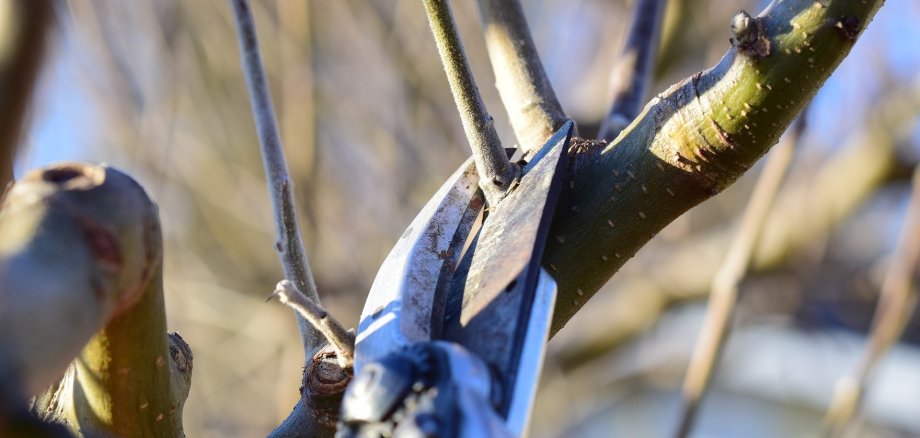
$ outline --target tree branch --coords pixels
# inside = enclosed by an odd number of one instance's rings
[[[920,166],[914,173],[911,198],[898,245],[891,257],[891,263],[883,283],[866,351],[853,375],[840,379],[837,383],[834,396],[826,417],[826,426],[832,436],[839,437],[846,436],[852,425],[853,419],[861,408],[869,378],[878,363],[901,335],[907,322],[917,303],[917,293],[912,287],[914,274],[920,261]]]
[[[713,279],[706,316],[684,380],[683,389],[683,404],[677,437],[687,437],[691,432],[699,404],[710,383],[713,372],[719,360],[725,342],[729,334],[729,325],[735,312],[740,284],[749,267],[756,243],[761,234],[770,210],[785,176],[805,124],[803,112],[785,140],[773,150],[754,188],[740,224],[723,263]]]
[[[676,84],[649,103],[637,119],[608,148],[581,165],[555,217],[543,263],[557,279],[559,290],[552,332],[558,331],[585,303],[646,242],[679,215],[730,185],[770,148],[849,51],[858,36],[883,2],[879,0],[856,2],[844,0],[812,1],[804,0],[779,0],[754,20],[755,40],[767,42],[771,50],[765,57],[742,47],[732,47],[718,65]]]
[[[440,57],[446,73],[455,102],[461,117],[465,133],[472,149],[477,169],[480,176],[480,184],[488,201],[493,202],[500,199],[518,177],[520,170],[511,163],[495,129],[492,116],[488,114],[477,87],[468,63],[460,36],[447,0],[424,0],[424,4]]]
[[[259,138],[261,152],[274,212],[276,236],[275,247],[279,255],[285,276],[312,301],[319,303],[319,298],[299,227],[293,195],[292,181],[289,174],[265,73],[260,54],[254,23],[248,0],[231,0],[237,23],[241,58],[251,100],[252,109]],[[305,359],[309,360],[312,351],[321,346],[323,342],[307,321],[295,312],[305,353]]]
[[[162,285],[162,245],[157,209],[141,187],[127,175],[108,167],[71,163],[30,172],[12,187],[0,213],[0,328],[0,356],[8,363],[9,373],[23,382],[25,392],[34,395],[68,373],[37,399],[32,408],[41,419],[63,423],[79,434],[93,436],[182,436],[182,407],[190,387],[191,353],[180,337],[167,341]]]
[[[276,232],[276,245],[286,278],[313,303],[319,304],[319,298],[299,229],[290,178],[264,69],[260,56],[254,20],[247,0],[230,0],[237,23],[240,52],[261,147],[261,151],[272,201]],[[304,382],[319,382],[320,391],[301,390],[301,399],[286,420],[269,435],[273,437],[310,435],[320,437],[334,435],[339,403],[325,404],[325,400],[340,398],[352,376],[350,370],[339,366],[339,360],[328,361],[328,357],[334,352],[321,357],[314,355],[318,348],[324,345],[324,340],[303,316],[295,312],[305,353]],[[343,358],[342,363],[349,362]]]
[[[3,100],[0,110],[0,191],[12,180],[13,163],[26,122],[30,98],[39,73],[42,58],[51,25],[52,11],[52,2],[48,0],[18,1],[11,0],[0,0],[0,94]]]
[[[353,368],[354,362],[355,335],[344,328],[339,322],[329,315],[327,311],[319,305],[309,300],[287,280],[282,280],[277,285],[272,297],[278,297],[280,302],[290,307],[311,323],[314,328],[321,333],[324,337],[334,348],[338,358],[339,364],[343,369],[349,370]]]
[[[520,148],[526,151],[540,147],[567,119],[556,97],[539,57],[520,4],[518,0],[478,0],[484,28],[486,45],[496,79],[496,86],[508,114]]]
[[[653,74],[661,33],[662,21],[668,0],[637,0],[629,33],[622,51],[616,59],[610,82],[613,98],[610,111],[601,123],[597,138],[611,142],[637,116],[646,100],[646,96]]]
[[[291,413],[276,429],[269,434],[269,438],[306,437],[335,437],[341,404],[345,389],[353,376],[351,370],[345,370],[339,365],[336,353],[331,346],[327,345],[315,353],[304,371],[301,389],[301,397]]]
[[[781,267],[822,238],[864,204],[878,188],[900,177],[902,164],[898,163],[898,133],[911,124],[920,108],[920,84],[908,92],[902,89],[887,95],[877,104],[864,110],[866,123],[853,133],[837,152],[824,160],[805,182],[784,188],[771,211],[755,248],[749,271],[760,273]],[[649,254],[656,260],[643,273],[617,276],[611,286],[615,291],[596,298],[593,306],[580,310],[587,315],[574,322],[564,335],[566,339],[556,345],[565,345],[559,355],[565,368],[578,366],[620,345],[651,325],[671,306],[686,300],[703,298],[710,292],[712,281],[724,257],[724,249],[730,245],[732,227],[719,227],[714,230],[695,234],[676,248],[662,249],[662,254]],[[842,187],[840,180],[848,183]]]

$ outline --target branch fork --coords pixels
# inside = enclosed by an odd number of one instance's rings
[[[269,299],[275,298],[295,311],[310,323],[316,331],[320,333],[334,349],[340,366],[346,370],[353,369],[354,363],[355,337],[354,331],[347,330],[320,305],[310,300],[288,280],[282,280],[277,285],[275,290]]]

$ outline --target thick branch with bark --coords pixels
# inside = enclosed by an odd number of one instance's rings
[[[551,85],[544,69],[518,0],[478,0],[479,7],[483,23],[488,54],[496,77],[496,86],[508,114],[520,148],[525,151],[540,147],[567,119]]]
[[[662,228],[684,212],[730,185],[770,148],[849,51],[883,1],[854,2],[846,0],[780,0],[733,35],[734,45],[717,65],[676,84],[651,101],[635,121],[598,156],[590,156],[570,182],[571,187],[555,217],[544,262],[559,284],[559,297],[554,316],[553,333],[559,330],[612,275]]]
[[[0,0],[0,190],[2,190],[12,178],[13,163],[28,112],[29,102],[37,77],[50,27],[52,15],[52,2],[48,0],[19,1],[15,0]]]
[[[920,109],[920,86],[908,93],[898,92],[883,99],[880,104],[867,110],[866,124],[860,131],[850,136],[837,153],[822,162],[806,182],[787,187],[780,193],[775,206],[770,212],[754,250],[750,270],[759,273],[777,268],[807,251],[815,242],[821,240],[857,209],[882,186],[899,177],[898,154],[898,135]],[[615,292],[596,298],[593,306],[581,310],[587,313],[557,346],[564,346],[560,354],[565,367],[574,367],[618,346],[655,322],[669,306],[685,300],[705,297],[731,239],[731,227],[721,228],[692,236],[689,241],[658,255],[654,266],[645,267],[649,274],[636,274],[615,279]],[[589,325],[581,322],[594,321]]]
[[[189,390],[192,357],[187,345],[176,334],[167,338],[162,286],[162,244],[157,208],[140,186],[127,175],[108,167],[74,163],[37,170],[25,176],[11,189],[0,212],[0,354],[10,371],[3,378],[23,381],[24,391],[31,394],[52,386],[34,402],[33,410],[40,418],[62,423],[81,436],[182,436],[182,407]]]

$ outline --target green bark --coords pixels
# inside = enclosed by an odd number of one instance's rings
[[[0,212],[0,356],[28,394],[50,387],[33,403],[33,411],[42,419],[66,424],[78,436],[182,436],[181,408],[189,389],[192,357],[187,345],[176,335],[166,336],[162,284],[162,241],[156,205],[133,179],[109,167],[74,163],[55,166],[29,173],[11,189]]]
[[[633,123],[600,154],[581,156],[555,218],[544,262],[560,285],[552,332],[557,332],[616,271],[661,229],[687,210],[720,192],[746,171],[773,145],[848,52],[883,1],[812,0],[778,1],[732,38],[734,45],[716,66],[676,84],[651,101]]]

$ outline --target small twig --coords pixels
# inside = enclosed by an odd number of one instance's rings
[[[520,147],[525,151],[540,147],[567,119],[557,98],[541,62],[519,1],[515,0],[478,0],[484,28],[487,49],[496,79],[496,86],[508,114]]]
[[[765,219],[771,207],[791,161],[795,147],[805,127],[805,112],[803,112],[789,134],[781,144],[774,148],[757,182],[724,262],[714,277],[705,319],[687,371],[682,390],[684,403],[676,437],[686,437],[691,432],[699,404],[709,385],[714,370],[729,332],[729,325],[735,310],[738,294],[738,288],[748,268],[754,246],[765,223]]]
[[[313,328],[324,336],[327,341],[334,347],[338,358],[339,365],[346,370],[353,368],[354,360],[355,336],[351,331],[347,330],[320,305],[308,299],[288,280],[283,280],[278,283],[274,292],[270,298],[276,297],[284,304],[290,307],[312,324]]]
[[[860,409],[866,391],[867,383],[875,367],[900,336],[917,302],[917,295],[912,287],[912,280],[920,259],[920,166],[914,172],[912,195],[898,245],[892,256],[891,265],[882,284],[879,302],[876,309],[868,345],[855,373],[839,380],[824,424],[830,436],[845,436]]]
[[[462,43],[447,0],[424,0],[424,4],[435,40],[466,135],[471,146],[478,171],[481,177],[480,184],[490,202],[498,200],[511,187],[513,182],[518,176],[518,169],[511,163],[495,129],[492,116],[487,112],[469,66]]]
[[[629,32],[624,47],[616,59],[610,82],[613,98],[610,111],[601,124],[597,139],[612,141],[639,113],[642,109],[652,76],[661,35],[661,25],[667,0],[637,0]]]
[[[253,17],[247,0],[231,0],[237,24],[242,67],[244,71],[251,100],[252,109],[261,146],[261,151],[274,213],[276,233],[276,245],[286,278],[290,280],[311,300],[318,303],[319,299],[312,273],[301,236],[293,197],[292,186],[263,65],[260,55]],[[320,345],[308,322],[298,318],[302,341],[308,359],[314,349]]]

